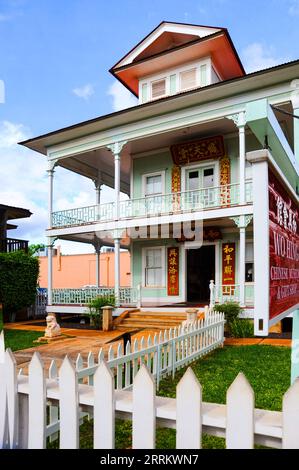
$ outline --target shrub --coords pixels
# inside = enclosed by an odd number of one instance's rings
[[[215,305],[214,310],[218,312],[221,312],[225,314],[225,318],[228,324],[229,324],[236,319],[237,319],[241,311],[240,305],[236,302],[230,301],[231,302],[226,302],[222,304],[219,304]]]
[[[254,335],[254,326],[253,324],[250,320],[246,319],[236,319],[231,322],[230,323],[230,332],[233,338],[252,338]]]
[[[100,329],[102,326],[102,308],[105,306],[110,306],[115,307],[116,302],[115,297],[114,295],[103,295],[97,297],[91,301],[88,305],[89,311],[88,315],[90,319],[94,324],[96,328]]]
[[[28,307],[33,304],[35,300],[37,283],[39,271],[39,263],[38,258],[32,256],[22,251],[16,251],[18,252],[6,253],[0,253],[0,304],[3,303],[3,311],[9,315],[16,313],[21,309],[25,307]]]

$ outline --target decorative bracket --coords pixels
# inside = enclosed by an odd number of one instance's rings
[[[291,83],[290,87],[293,90],[291,94],[291,98],[292,104],[294,109],[299,109],[299,79],[294,79]]]
[[[58,160],[48,160],[48,167],[47,172],[49,173],[53,173],[54,171],[54,169],[57,164]]]
[[[123,148],[127,143],[127,141],[124,141],[120,142],[116,142],[107,146],[108,149],[116,156],[120,155],[121,152]]]
[[[231,221],[232,219],[236,225],[239,229],[247,227],[253,219],[253,215],[251,214],[249,215],[243,215],[235,217],[230,217]]]
[[[237,127],[244,127],[246,124],[246,115],[245,111],[239,113],[227,116],[227,119],[229,119],[233,121]]]

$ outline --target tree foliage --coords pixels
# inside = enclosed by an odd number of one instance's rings
[[[32,256],[22,251],[16,251],[18,252],[6,253],[0,253],[0,304],[3,303],[4,311],[8,313],[15,313],[24,307],[28,307],[34,303],[35,299],[37,283],[39,272],[39,263],[38,258]]]

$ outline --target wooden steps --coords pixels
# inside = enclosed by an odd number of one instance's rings
[[[158,330],[179,327],[184,320],[186,320],[186,314],[182,312],[178,313],[174,312],[162,312],[140,311],[134,311],[132,312],[128,311],[122,318],[118,324],[117,327],[119,330],[131,328],[143,330],[144,329],[151,329]]]

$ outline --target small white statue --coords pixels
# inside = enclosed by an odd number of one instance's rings
[[[198,311],[197,309],[187,309],[186,312],[187,319],[186,320],[182,322],[182,328],[184,329],[188,329],[189,326],[193,324],[197,321],[197,317]]]
[[[45,332],[45,337],[48,338],[53,338],[61,335],[61,330],[59,325],[57,322],[55,314],[51,313],[50,312],[46,318],[47,326]]]

